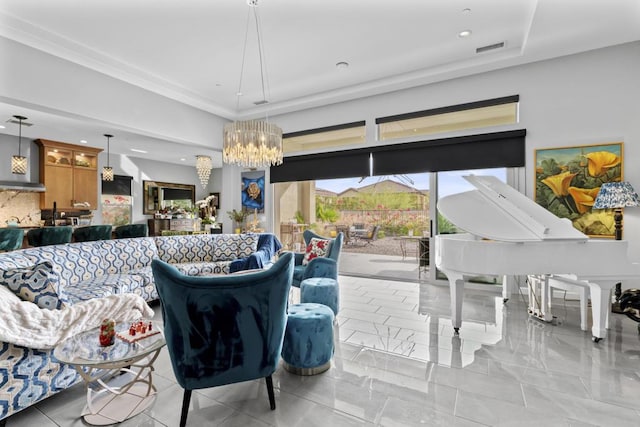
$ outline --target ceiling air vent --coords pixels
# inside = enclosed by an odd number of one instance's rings
[[[505,42],[500,42],[494,44],[476,48],[476,53],[481,53],[502,48],[505,46]]]

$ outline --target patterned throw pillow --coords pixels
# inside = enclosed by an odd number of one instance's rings
[[[0,285],[6,286],[10,289],[23,300],[35,303],[41,308],[50,309],[61,309],[66,305],[71,305],[64,290],[60,284],[57,276],[53,271],[53,265],[48,261],[30,267],[3,270],[0,279]]]
[[[330,240],[315,238],[311,238],[310,242],[306,248],[305,255],[302,264],[306,265],[313,259],[317,257],[325,257],[328,253],[331,241]]]

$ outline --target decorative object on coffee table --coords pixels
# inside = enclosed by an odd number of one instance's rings
[[[99,341],[100,345],[104,347],[113,345],[115,337],[116,332],[115,331],[115,321],[111,319],[104,319],[100,327],[99,336]]]

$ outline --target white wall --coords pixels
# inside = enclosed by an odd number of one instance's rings
[[[490,131],[520,128],[527,128],[526,149],[525,191],[528,196],[533,197],[534,179],[534,149],[620,141],[624,141],[624,178],[640,191],[640,89],[638,74],[640,69],[640,41],[566,57],[484,73],[388,94],[277,116],[272,118],[286,133],[361,120],[367,120],[367,145],[375,145],[375,118],[384,116],[428,109],[516,94],[520,94],[520,121],[519,125],[482,129],[482,133]],[[640,262],[640,208],[624,210],[624,238],[629,241],[630,258]],[[438,134],[437,138],[460,134]]]
[[[222,133],[225,120],[214,115],[84,67],[0,36],[0,50],[3,58],[12,58],[0,67],[0,101],[66,116],[95,120],[147,136],[158,137],[178,142],[183,141],[220,149],[222,145]],[[47,138],[43,134],[33,138]],[[211,135],[220,135],[220,138],[211,138]]]

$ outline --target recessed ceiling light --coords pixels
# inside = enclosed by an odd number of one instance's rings
[[[85,144],[88,142],[85,140],[80,140],[80,143]]]
[[[344,69],[348,68],[350,64],[349,63],[344,61],[341,61],[336,63],[336,68],[340,69]]]
[[[464,14],[467,14],[471,12],[471,9],[470,8],[466,8],[462,10],[463,15]]]
[[[470,30],[463,30],[457,35],[461,38],[464,38],[469,37],[472,33],[472,31]]]
[[[132,148],[129,150],[135,152],[140,153],[148,153],[148,151]]]
[[[181,161],[186,161],[186,158],[180,158]]]
[[[0,125],[0,129],[5,129],[5,126],[4,125]]]

